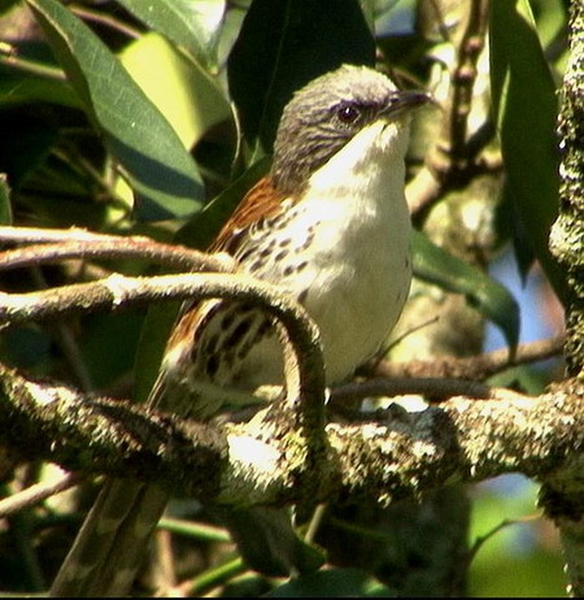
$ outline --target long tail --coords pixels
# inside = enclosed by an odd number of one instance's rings
[[[148,542],[168,502],[169,495],[158,487],[121,479],[108,479],[86,519],[50,590],[50,596],[63,597],[120,596],[127,595],[145,556]]]

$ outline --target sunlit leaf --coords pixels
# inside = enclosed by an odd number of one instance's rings
[[[89,28],[56,0],[27,0],[44,30],[51,45],[75,89],[83,101],[89,114],[103,131],[107,148],[119,160],[139,199],[135,212],[137,219],[156,219],[183,216],[198,211],[203,195],[203,186],[195,164],[173,129],[129,75],[119,61]]]
[[[517,214],[531,243],[532,250],[560,298],[565,298],[563,280],[548,249],[548,235],[558,209],[558,157],[555,133],[557,102],[553,80],[544,57],[527,0],[498,0],[490,3],[491,83],[497,125],[511,197]]]
[[[479,270],[435,245],[424,235],[414,230],[413,241],[414,273],[418,278],[433,283],[450,292],[462,294],[466,297],[467,301],[501,330],[510,348],[514,349],[518,343],[520,324],[520,313],[519,306],[514,298],[506,288]]]
[[[537,17],[537,28],[541,41],[542,46],[546,48],[561,34],[565,27],[566,23],[566,7],[563,0],[531,0],[531,4]]]
[[[146,33],[125,48],[120,57],[122,63],[142,89],[170,123],[179,136],[185,147],[190,148],[214,125],[231,117],[231,111],[227,100],[218,86],[202,69],[187,59],[162,37],[155,33]]]

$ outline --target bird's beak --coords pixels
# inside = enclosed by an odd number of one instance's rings
[[[424,92],[412,90],[406,90],[402,91],[398,91],[384,112],[390,119],[393,119],[412,109],[419,107],[431,102],[435,102],[432,96]]]

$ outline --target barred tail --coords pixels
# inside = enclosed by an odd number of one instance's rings
[[[121,596],[127,595],[144,559],[148,541],[168,502],[169,495],[158,487],[127,480],[108,479],[86,519],[50,590],[50,596],[61,597]]]

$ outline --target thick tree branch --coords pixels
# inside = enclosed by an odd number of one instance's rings
[[[290,408],[274,404],[247,423],[209,425],[186,421],[126,402],[88,397],[73,390],[27,380],[13,370],[1,366],[0,441],[18,450],[24,458],[49,460],[83,474],[121,475],[155,482],[175,492],[208,501],[237,504],[295,502],[304,495],[298,484],[298,470],[308,474],[311,467],[297,458],[294,436],[281,435],[289,431]],[[573,379],[536,398],[500,390],[495,401],[458,397],[415,414],[396,408],[354,424],[332,422],[327,425],[326,474],[310,482],[314,500],[356,499],[360,496],[372,497],[384,505],[401,498],[416,498],[451,481],[477,481],[515,470],[540,480],[567,481],[580,464],[578,456],[584,446],[584,384]]]
[[[120,275],[113,275],[105,280],[67,286],[46,291],[23,294],[0,294],[0,325],[9,326],[31,320],[49,319],[76,311],[105,310],[120,310],[136,303],[175,299],[202,299],[218,297],[241,300],[252,303],[274,317],[283,348],[286,385],[282,405],[287,414],[286,424],[293,433],[295,462],[310,465],[309,472],[315,473],[325,469],[323,458],[326,441],[324,437],[324,366],[320,347],[318,330],[303,308],[291,298],[274,286],[243,276],[216,274],[180,274],[147,278],[127,278]],[[118,410],[118,405],[109,406],[106,402],[96,413],[81,413],[77,419],[85,427],[84,432],[70,431],[72,414],[67,406],[55,405],[59,411],[51,432],[57,440],[65,440],[70,435],[81,435],[81,442],[76,449],[92,444],[93,436],[109,440],[109,459],[115,464],[115,453],[123,453],[132,445],[133,437],[124,430],[109,430],[107,420],[98,420],[100,414]],[[178,462],[174,467],[180,469],[173,474],[171,465],[162,465],[162,472],[172,480],[180,479],[183,468]],[[165,420],[159,421],[160,436],[170,440]],[[162,453],[159,439],[155,436],[152,441],[156,453]],[[220,451],[213,447],[212,459],[221,463]],[[138,462],[151,464],[152,454],[145,454]],[[125,465],[117,474],[131,474]],[[301,478],[307,470],[298,468],[297,472]],[[205,472],[204,465],[199,465],[198,473]],[[216,479],[207,474],[210,483]],[[84,469],[81,463],[76,469]]]
[[[562,156],[560,167],[560,195],[559,214],[550,234],[550,251],[560,263],[566,275],[567,290],[566,315],[566,342],[565,353],[568,376],[581,378],[584,371],[584,274],[583,266],[584,246],[584,148],[582,130],[584,119],[584,4],[574,0],[570,4],[569,27],[569,53],[563,83],[563,89],[558,126]],[[553,518],[558,526],[567,563],[566,571],[570,580],[570,592],[575,596],[584,596],[584,487],[582,483],[582,459],[580,455],[579,469],[574,469],[571,478],[554,479],[547,482],[542,491],[543,504],[548,515]]]

